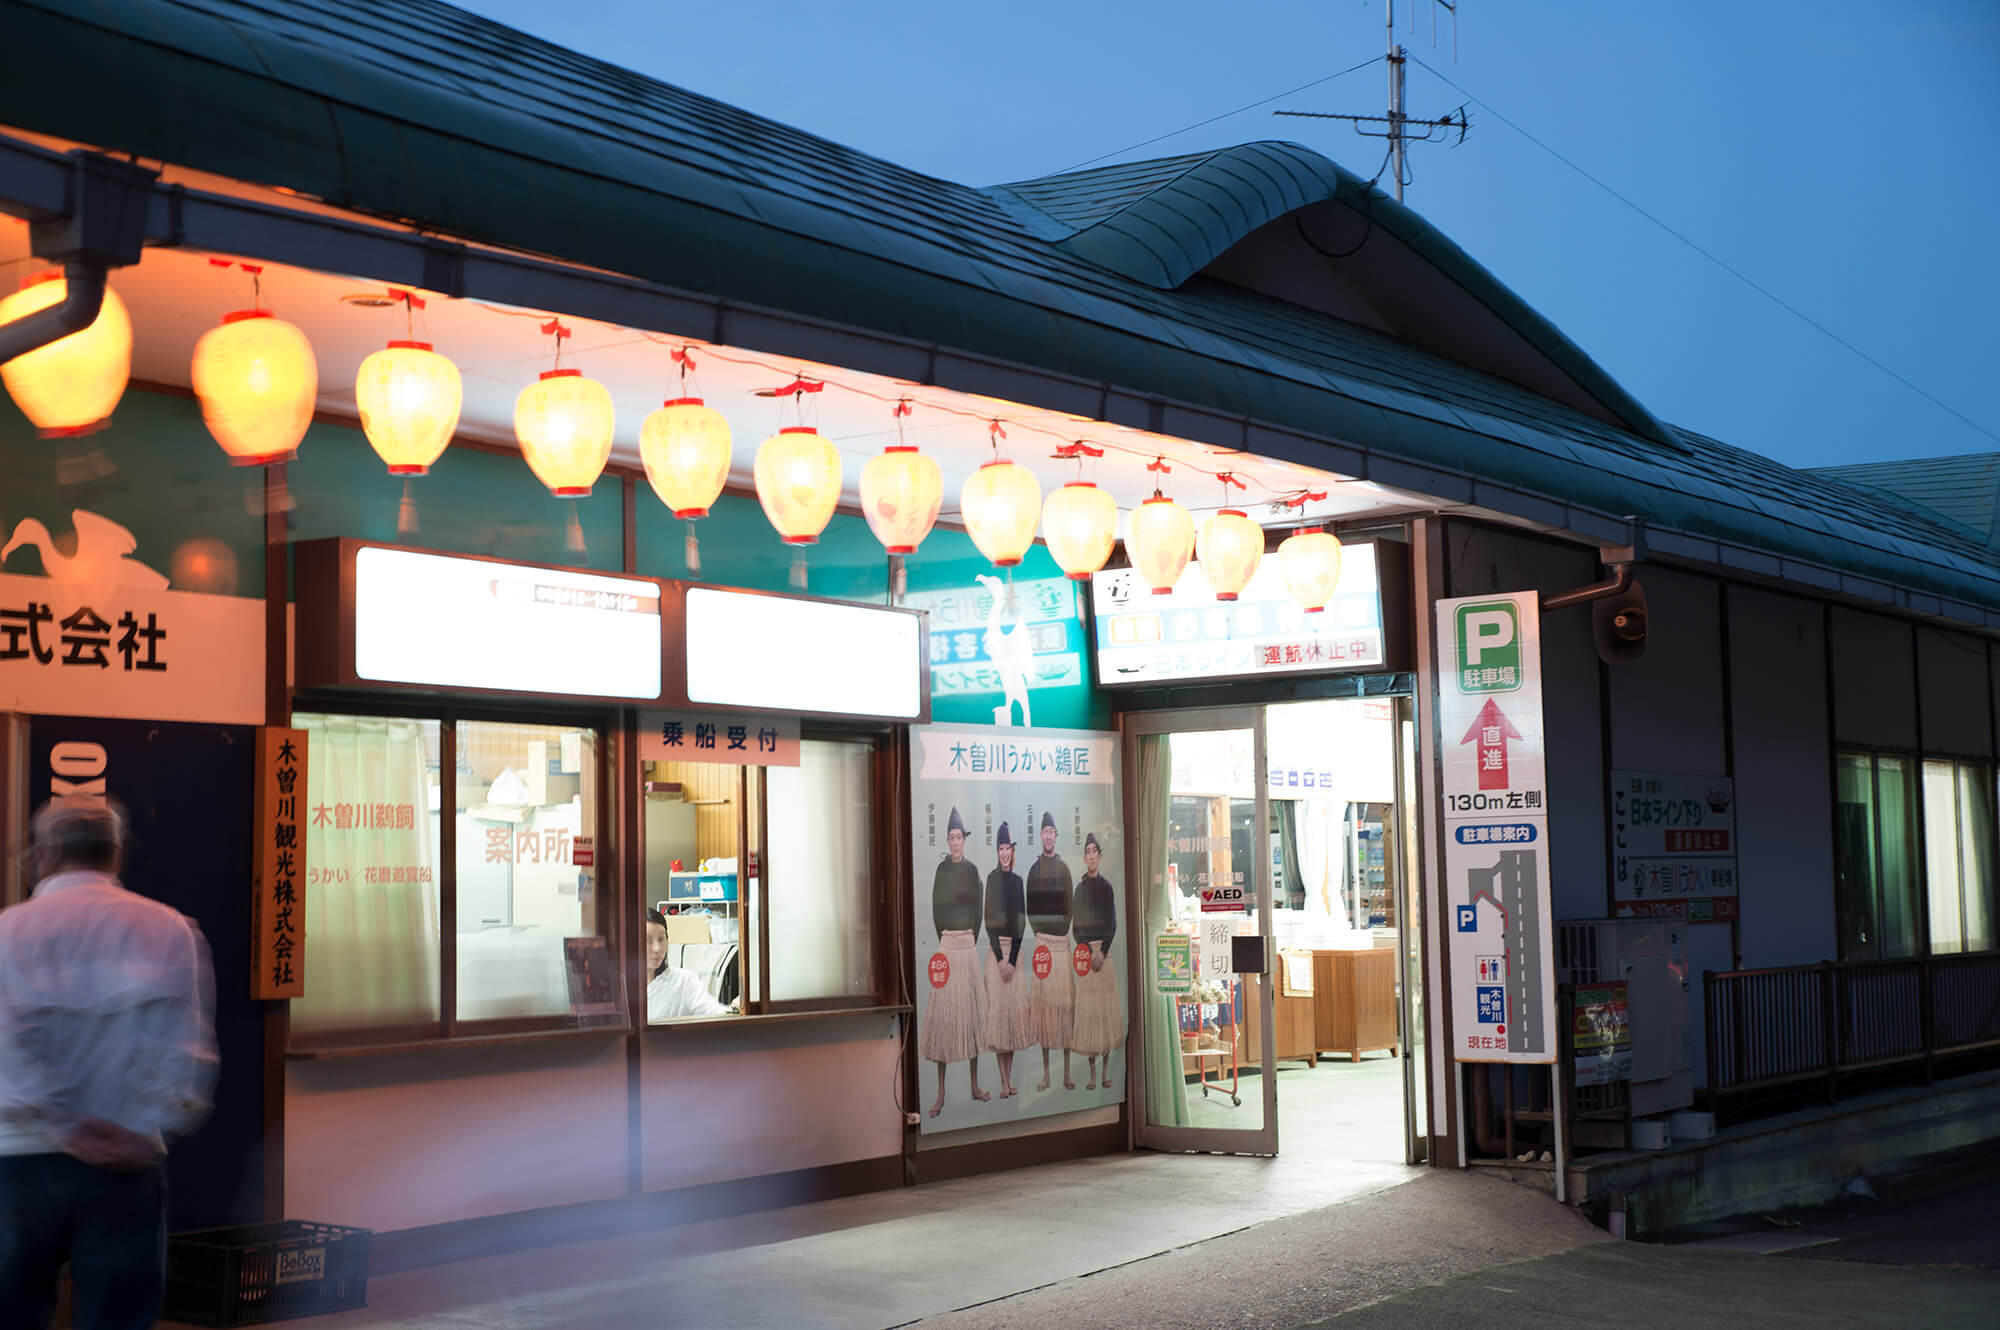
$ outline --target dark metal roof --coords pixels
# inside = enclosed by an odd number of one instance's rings
[[[2000,453],[1983,453],[1899,461],[1868,463],[1818,469],[1817,474],[1884,492],[1974,533],[1989,546],[2000,546]]]
[[[1176,433],[1243,447],[1264,427],[1353,444],[1406,463],[1394,484],[1429,477],[1442,498],[1511,493],[1512,511],[1635,516],[1694,550],[1779,574],[1801,560],[1947,600],[2000,610],[2000,572],[1984,543],[1901,505],[1660,424],[1557,330],[1421,218],[1330,161],[1294,144],[1263,144],[981,189],[924,175],[425,0],[12,0],[0,49],[0,123],[268,185],[467,239],[560,258],[671,286],[1026,365],[1164,402]],[[1349,206],[1450,278],[1610,411],[1604,420],[1410,344],[1200,273],[1205,263],[1287,208]]]

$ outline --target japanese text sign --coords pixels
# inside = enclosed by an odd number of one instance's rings
[[[656,762],[689,762],[740,766],[795,767],[800,764],[800,725],[797,718],[745,715],[723,711],[672,711],[648,709],[640,712],[640,760]]]
[[[1622,917],[1684,917],[1692,921],[1722,921],[1737,918],[1738,898],[1733,816],[1733,782],[1725,777],[1622,770],[1611,772],[1614,913]]]
[[[1459,1061],[1554,1062],[1557,1033],[1552,959],[1550,871],[1537,594],[1522,592],[1437,602],[1437,684],[1442,753],[1447,921],[1453,1000],[1454,1055]]]
[[[1155,991],[1162,995],[1183,995],[1192,991],[1193,975],[1193,939],[1185,932],[1161,932],[1155,939]]]
[[[254,824],[257,841],[252,901],[253,961],[251,997],[261,1000],[288,999],[304,996],[305,887],[308,877],[304,815],[310,804],[307,786],[308,733],[298,729],[263,727],[257,731],[257,783],[254,804]]]

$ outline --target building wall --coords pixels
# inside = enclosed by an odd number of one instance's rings
[[[1915,652],[1909,625],[1890,618],[1836,605],[1830,612],[1830,648],[1832,660],[1835,738],[1843,744],[1909,750],[1918,746]]]
[[[1993,756],[1990,678],[1986,644],[1976,638],[1922,626],[1916,629],[1921,734],[1925,753],[1989,759]]]

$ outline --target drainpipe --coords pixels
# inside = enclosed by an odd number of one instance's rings
[[[95,152],[76,150],[66,154],[72,169],[62,213],[29,215],[31,252],[37,257],[63,266],[67,291],[63,302],[0,326],[0,364],[89,326],[100,312],[108,268],[137,264],[142,255],[157,172]]]
[[[85,328],[95,320],[100,309],[106,284],[106,266],[100,262],[79,258],[63,263],[66,293],[61,302],[0,326],[0,363],[4,363]]]
[[[1541,602],[1543,612],[1555,611],[1618,595],[1631,588],[1635,565],[1645,558],[1645,536],[1643,524],[1638,517],[1626,517],[1631,539],[1628,545],[1600,549],[1600,562],[1613,569],[1613,575],[1609,580],[1544,597]]]

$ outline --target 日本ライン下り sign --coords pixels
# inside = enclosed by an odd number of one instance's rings
[[[1458,1060],[1550,1063],[1556,1059],[1556,1017],[1550,917],[1550,872],[1539,645],[1539,602],[1535,592],[1523,592],[1437,602],[1438,712],[1442,730],[1447,927],[1454,1002],[1454,1055]]]
[[[1612,772],[1613,894],[1616,914],[1622,917],[1684,917],[1695,922],[1736,919],[1737,903],[1733,784],[1727,777],[1618,770]]]
[[[640,712],[639,755],[642,761],[707,763],[744,766],[795,767],[800,764],[800,726],[797,718],[702,711],[671,711],[648,709]]]

